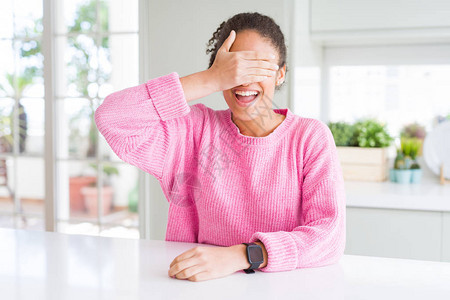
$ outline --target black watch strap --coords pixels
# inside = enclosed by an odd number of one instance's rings
[[[258,262],[254,263],[251,263],[250,260],[249,256],[248,258],[248,253],[246,250],[247,258],[248,262],[249,260],[250,266],[248,269],[244,269],[244,272],[248,274],[255,273],[254,269],[256,269],[262,264]],[[255,245],[261,247],[258,244],[254,243],[242,243],[248,247],[250,245]]]

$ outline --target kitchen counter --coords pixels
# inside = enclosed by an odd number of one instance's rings
[[[449,299],[450,291],[450,263],[345,255],[337,264],[317,268],[299,269],[286,272],[268,273],[257,271],[254,275],[237,272],[227,277],[201,282],[194,282],[169,278],[167,274],[169,264],[176,256],[198,244],[170,242],[151,240],[138,240],[62,234],[46,232],[8,229],[0,229],[0,299],[75,299],[79,300],[100,299],[246,299],[250,296],[264,299]]]
[[[414,210],[427,211],[450,212],[450,184],[445,185],[441,185],[437,179],[434,180],[425,178],[420,184],[401,184],[389,182],[368,182],[346,181],[345,184],[347,199],[347,207],[374,208]]]

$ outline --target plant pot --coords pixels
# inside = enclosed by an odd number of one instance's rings
[[[92,176],[80,176],[76,177],[70,177],[69,180],[70,205],[70,212],[85,212],[86,210],[84,198],[81,192],[81,189],[90,185],[96,182],[96,177]]]
[[[92,217],[96,217],[98,213],[98,191],[96,187],[82,187],[81,192],[84,198],[84,201],[88,215]],[[112,201],[113,197],[113,188],[109,186],[104,186],[102,190],[103,206],[103,215],[108,214],[111,210]]]
[[[395,170],[395,174],[396,182],[398,183],[405,184],[409,184],[411,181],[411,177],[412,173],[411,170]]]
[[[411,183],[412,183],[416,184],[421,182],[422,174],[422,169],[412,169],[411,172]]]
[[[388,161],[387,148],[373,148],[351,147],[337,147],[337,151],[345,180],[366,181],[372,181],[379,182],[387,180],[388,174]]]
[[[389,168],[389,180],[392,182],[396,182],[396,170],[391,168],[390,170]]]

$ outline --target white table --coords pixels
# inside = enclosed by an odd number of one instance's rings
[[[169,278],[167,274],[168,267],[173,258],[197,244],[98,237],[20,230],[0,229],[0,299],[75,299],[79,300],[96,299],[246,299],[250,296],[254,299],[435,299],[450,299],[450,263],[420,261],[345,255],[338,264],[319,268],[301,269],[287,272],[267,273],[257,271],[254,275],[238,272],[227,277],[201,282],[194,282]]]

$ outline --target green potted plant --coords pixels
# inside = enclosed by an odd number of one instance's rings
[[[401,144],[400,149],[397,149],[397,155],[394,162],[394,182],[402,183],[403,184],[410,183],[411,179],[411,172],[410,168],[411,164],[410,149],[411,149],[410,142],[410,138],[401,138]]]
[[[332,122],[328,123],[328,125],[333,136],[335,141],[336,146],[343,147],[353,146],[357,146],[357,142],[355,134],[355,126],[351,124],[344,122]]]
[[[420,140],[421,142],[421,147],[418,152],[417,155],[422,155],[422,146],[426,135],[426,131],[425,127],[416,122],[407,125],[402,128],[400,135],[401,138],[416,138]]]
[[[104,183],[102,187],[103,210],[103,214],[107,214],[111,211],[113,199],[113,189],[110,180],[113,175],[119,175],[119,172],[117,168],[109,164],[105,164],[102,169],[104,176]],[[81,189],[81,192],[88,215],[92,216],[96,216],[98,211],[98,198],[97,179],[95,181]],[[91,162],[90,166],[97,171],[97,164]]]
[[[397,170],[401,170],[405,169],[405,165],[404,156],[401,150],[402,149],[397,148],[396,155],[394,163],[394,168],[389,169],[389,180],[392,182],[397,182],[397,176],[396,178],[397,172]]]
[[[422,171],[418,162],[417,161],[417,156],[422,146],[422,139],[414,137],[413,138],[401,137],[401,147],[397,151],[397,155],[394,162],[394,169],[391,169],[391,181],[405,184],[408,183],[419,183],[422,175]]]
[[[385,124],[373,119],[362,119],[353,124],[349,124],[344,122],[334,122],[327,123],[335,140],[338,154],[343,172],[344,179],[349,180],[376,181],[383,181],[387,179],[388,162],[387,149],[394,139],[388,133]]]

